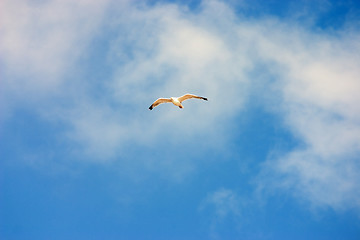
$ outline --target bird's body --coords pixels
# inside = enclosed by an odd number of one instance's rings
[[[172,97],[170,98],[172,103],[180,108],[184,108],[183,107],[180,101],[179,102],[179,98]]]
[[[182,102],[185,100],[189,99],[194,98],[202,99],[207,101],[208,99],[204,97],[197,96],[192,94],[186,94],[180,97],[162,98],[157,99],[149,108],[151,110],[155,107],[162,103],[165,103],[170,102],[174,104],[174,105],[180,107],[178,108],[183,108]]]

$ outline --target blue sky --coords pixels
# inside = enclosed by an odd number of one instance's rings
[[[219,0],[189,1],[90,1],[50,0],[44,1],[6,0],[1,3],[0,18],[0,239],[357,239],[360,234],[360,94],[360,4],[356,1],[223,1]],[[179,96],[188,92],[208,97],[208,102],[196,100],[186,101],[182,110],[168,104],[163,104],[149,112],[148,107],[158,97]]]

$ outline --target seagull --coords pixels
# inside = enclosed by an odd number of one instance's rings
[[[183,108],[183,106],[181,103],[185,100],[193,98],[202,99],[208,101],[208,99],[204,97],[197,96],[192,94],[186,94],[180,97],[162,98],[157,99],[149,108],[151,110],[155,107],[162,103],[172,102],[172,103],[180,108]]]

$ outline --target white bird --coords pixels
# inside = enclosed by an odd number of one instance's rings
[[[204,97],[197,96],[192,94],[186,94],[182,96],[177,98],[176,97],[166,98],[160,98],[155,101],[149,108],[151,110],[155,107],[162,103],[172,102],[172,103],[180,108],[183,108],[183,106],[181,103],[185,100],[193,98],[202,99],[207,101],[208,99]]]

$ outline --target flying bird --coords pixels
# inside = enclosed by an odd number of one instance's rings
[[[183,108],[182,102],[188,99],[194,98],[206,100],[207,101],[208,99],[204,97],[197,96],[192,94],[186,94],[180,97],[162,98],[157,99],[149,108],[151,110],[155,107],[159,105],[159,104],[171,102],[175,105],[179,107],[179,108]]]

